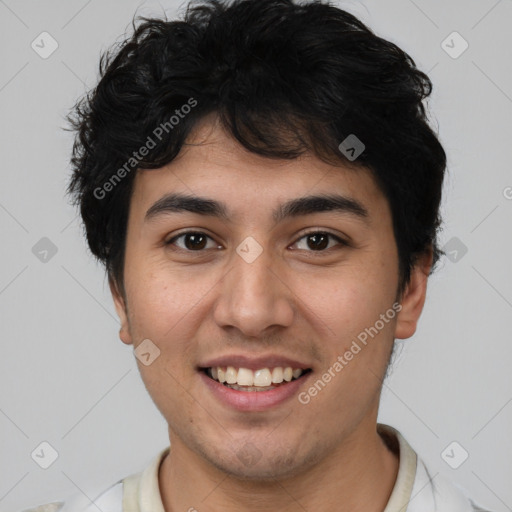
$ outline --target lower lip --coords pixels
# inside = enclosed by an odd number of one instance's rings
[[[208,388],[219,401],[231,407],[241,411],[263,411],[275,406],[279,405],[298,393],[299,388],[304,384],[312,372],[309,372],[300,378],[267,391],[241,391],[230,388],[214,380],[201,371],[200,376]]]

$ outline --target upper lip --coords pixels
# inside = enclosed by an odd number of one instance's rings
[[[311,367],[304,363],[287,357],[276,355],[272,355],[256,357],[251,357],[244,355],[237,355],[233,354],[218,357],[206,360],[204,363],[198,364],[199,368],[222,367],[231,366],[237,368],[246,368],[254,371],[265,368],[285,367],[291,367],[295,369],[299,368],[305,370],[311,368]]]

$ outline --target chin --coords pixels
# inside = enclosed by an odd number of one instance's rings
[[[321,457],[318,451],[312,448],[310,454],[299,453],[298,449],[300,445],[296,447],[289,447],[279,450],[271,446],[269,442],[255,445],[248,441],[237,449],[232,445],[226,447],[226,452],[206,453],[199,453],[205,460],[219,470],[239,480],[258,482],[273,482],[293,477],[309,470],[316,464]]]
[[[273,465],[270,463],[266,464],[259,464],[252,467],[242,464],[238,461],[231,461],[224,464],[215,461],[216,468],[233,478],[245,481],[250,481],[255,483],[259,482],[263,483],[286,479],[294,476],[299,472],[293,465],[287,464]]]

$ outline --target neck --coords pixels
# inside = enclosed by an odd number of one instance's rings
[[[171,450],[160,466],[159,481],[165,512],[196,510],[207,512],[266,512],[271,509],[289,512],[299,509],[344,512],[382,512],[385,508],[397,477],[399,461],[397,456],[390,451],[376,430],[376,424],[369,421],[369,425],[360,425],[329,456],[302,473],[289,478],[267,482],[238,479],[219,470],[191,451],[175,437],[171,435]]]

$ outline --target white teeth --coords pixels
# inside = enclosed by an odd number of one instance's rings
[[[254,386],[264,387],[265,386],[270,386],[272,383],[272,377],[269,369],[265,368],[266,369],[261,369],[254,372]]]
[[[283,370],[281,367],[277,367],[272,370],[272,382],[275,383],[279,383],[283,382]]]
[[[254,376],[253,372],[249,369],[243,368],[239,368],[238,373],[237,379],[236,381],[238,385],[253,386],[254,382]]]
[[[234,367],[230,366],[228,366],[225,375],[227,384],[236,384],[237,382],[237,371]]]
[[[292,372],[292,374],[294,378],[298,378],[302,373],[302,370],[300,369],[294,369]]]
[[[275,384],[279,384],[284,381],[289,382],[293,379],[299,378],[304,372],[302,369],[289,367],[262,368],[255,371],[245,368],[236,368],[232,366],[226,367],[211,367],[209,373],[213,379],[223,383],[239,386],[244,386],[248,390],[253,387],[264,388],[271,387]]]

